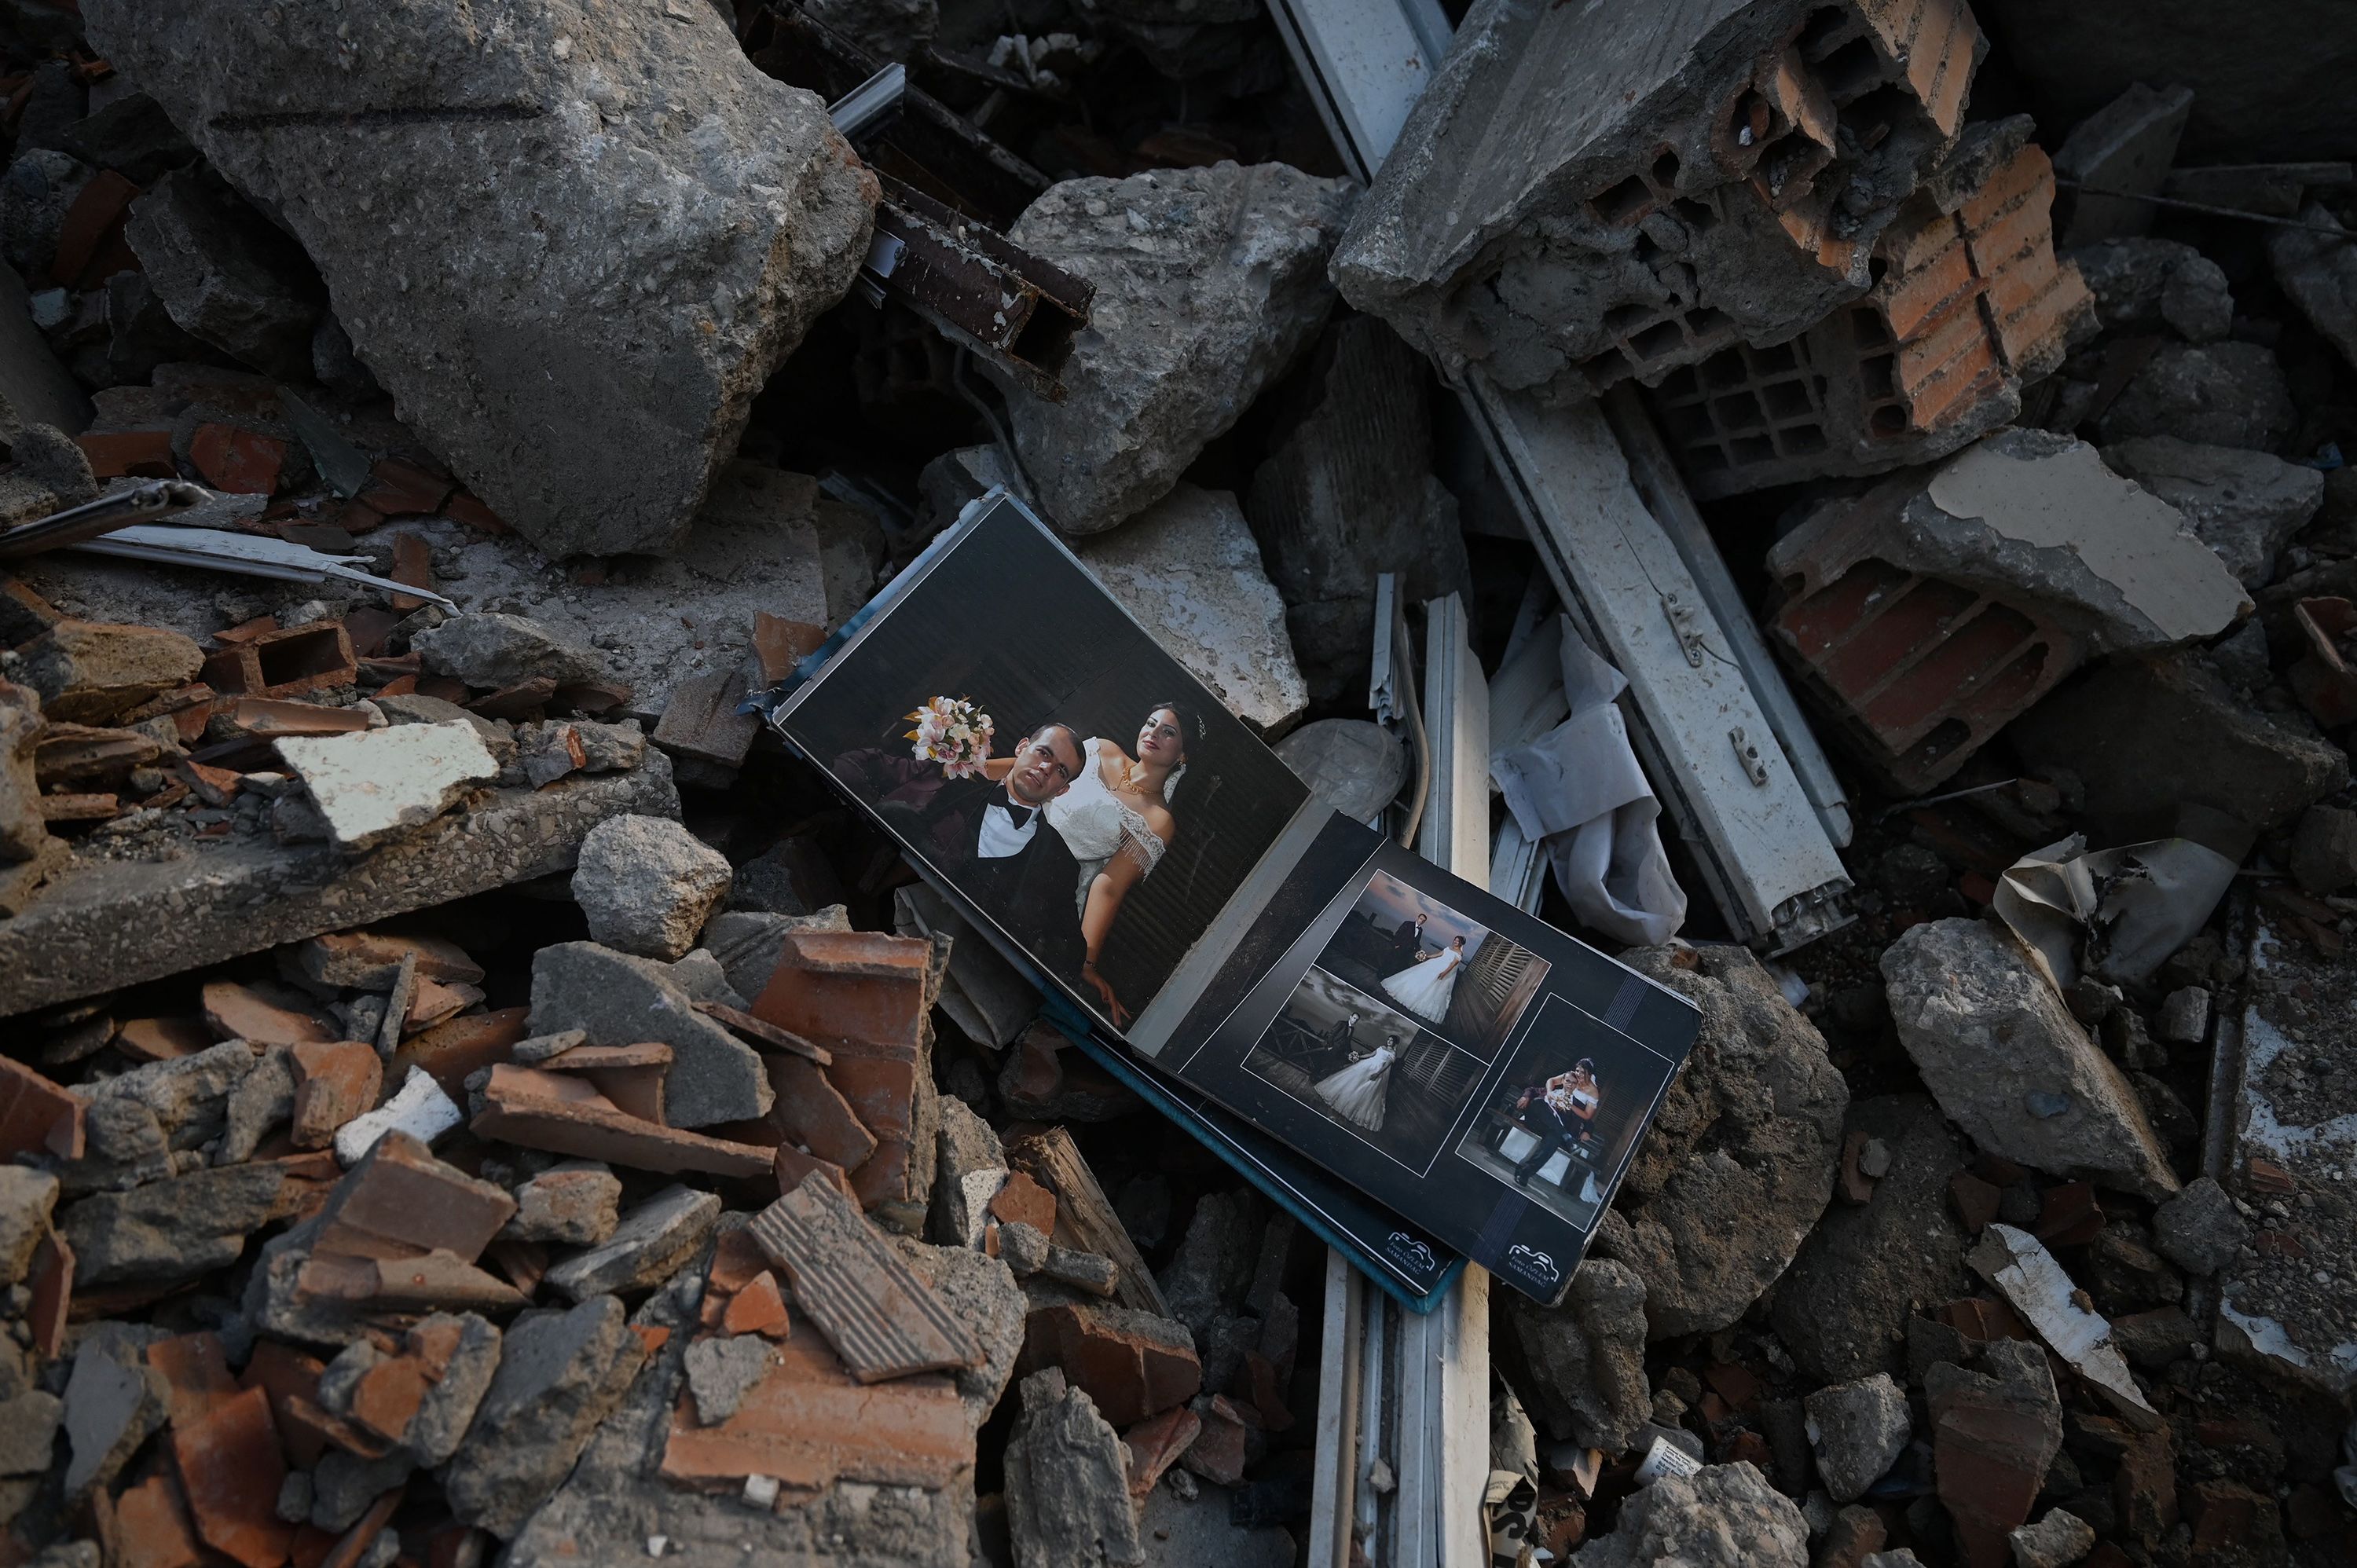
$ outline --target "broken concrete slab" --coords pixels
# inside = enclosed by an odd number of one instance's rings
[[[1868,260],[1878,236],[1955,136],[1982,38],[1962,5],[1930,5],[1890,13],[1821,12],[1787,1],[1677,14],[1487,4],[1468,14],[1448,56],[1417,101],[1334,259],[1334,277],[1353,306],[1385,318],[1452,376],[1472,365],[1504,387],[1538,389],[1551,402],[1593,393],[1631,375],[1647,381],[1737,341],[1779,344],[1868,287]]]
[[[597,822],[622,812],[674,815],[679,808],[667,759],[653,755],[630,773],[568,778],[543,791],[499,789],[468,811],[449,813],[354,862],[329,845],[281,845],[266,838],[234,838],[197,856],[164,861],[110,860],[78,864],[58,878],[28,909],[0,926],[0,993],[13,1008],[31,1008],[199,967],[329,930],[365,924],[486,889],[569,870],[581,839]]]
[[[2140,436],[2169,436],[2193,443],[2273,451],[2278,450],[2293,433],[2298,420],[2284,373],[2273,351],[2261,345],[2239,340],[2205,344],[2165,343],[2156,349],[2094,423],[2099,438],[2106,446]]]
[[[1728,1326],[1783,1273],[1831,1198],[1848,1093],[1818,1031],[1784,999],[1772,977],[1744,950],[1728,945],[1695,950],[1639,949],[1623,955],[1631,967],[1698,1004],[1704,1019],[1697,1043],[1628,1170],[1613,1211],[1628,1220],[1598,1251],[1631,1266],[1644,1279],[1650,1338],[1659,1339]]]
[[[665,1117],[674,1127],[692,1128],[757,1119],[768,1112],[775,1099],[761,1057],[724,1027],[694,1010],[694,997],[663,964],[588,942],[565,942],[544,947],[533,956],[533,998],[528,1027],[536,1036],[581,1029],[591,1045],[666,1044],[674,1055],[665,1083]]]
[[[1819,1475],[1836,1504],[1856,1501],[1897,1462],[1908,1444],[1912,1431],[1906,1392],[1888,1373],[1877,1373],[1868,1378],[1824,1387],[1809,1394],[1803,1402]]]
[[[1631,1496],[1611,1532],[1581,1547],[1570,1561],[1579,1568],[1642,1568],[1646,1565],[1676,1563],[1696,1568],[1806,1568],[1810,1531],[1799,1508],[1771,1488],[1754,1465],[1740,1461],[1700,1467],[1690,1474],[1665,1476]]]
[[[543,677],[561,685],[606,679],[607,666],[598,652],[533,619],[519,615],[484,611],[453,616],[436,627],[416,631],[410,641],[428,671],[460,681],[471,687],[500,690]]]
[[[1516,1293],[1501,1298],[1509,1325],[1534,1374],[1534,1415],[1553,1439],[1620,1452],[1651,1417],[1651,1394],[1643,1368],[1645,1282],[1632,1268],[1609,1259],[1591,1258],[1577,1271],[1563,1303],[1544,1308]]]
[[[93,1487],[107,1485],[150,1436],[164,1425],[167,1417],[166,1381],[141,1363],[139,1342],[125,1325],[112,1333],[87,1337],[77,1351],[64,1390],[64,1425],[70,1456],[62,1482],[67,1498],[80,1499]]]
[[[462,1444],[443,1475],[444,1488],[457,1518],[504,1538],[511,1537],[562,1482],[603,1421],[626,1394],[647,1354],[643,1340],[630,1331],[619,1299],[598,1294],[566,1311],[537,1313],[519,1319],[503,1337],[498,1369]]]
[[[755,69],[716,13],[685,5],[670,15],[587,1],[487,36],[459,5],[393,16],[362,8],[286,27],[227,9],[107,0],[87,13],[90,37],[157,99],[235,187],[289,227],[331,285],[339,323],[411,424],[506,522],[554,555],[665,550],[678,546],[717,466],[734,452],[754,395],[816,316],[842,296],[865,253],[876,189],[813,97]],[[499,174],[518,161],[536,169],[528,192]],[[416,120],[368,117],[413,102],[433,105]],[[315,67],[323,52],[355,65],[325,77]]]
[[[2349,779],[2349,759],[2344,750],[2274,722],[2236,699],[2209,663],[2190,651],[2158,658],[2116,660],[2060,688],[2011,725],[2007,738],[2021,760],[2033,769],[2071,768],[2085,785],[2084,820],[2090,832],[2114,843],[2136,843],[2176,834],[2184,807],[2201,807],[2262,832],[2290,823],[2308,805],[2340,789]]]
[[[2283,461],[2264,452],[2197,445],[2163,436],[2123,441],[2102,450],[2104,463],[2176,508],[2194,533],[2214,551],[2244,588],[2255,591],[2272,582],[2276,556],[2295,533],[2315,517],[2324,499],[2324,477],[2317,469]]]
[[[1179,483],[1120,530],[1084,541],[1078,547],[1082,559],[1122,604],[1233,713],[1265,734],[1281,733],[1304,713],[1309,694],[1294,655],[1284,601],[1261,571],[1259,549],[1232,495]]]
[[[280,756],[300,778],[337,845],[349,854],[360,854],[402,835],[452,809],[474,789],[496,779],[500,767],[471,724],[449,723],[405,725],[348,735],[282,738],[275,743]]]
[[[722,1205],[718,1194],[673,1185],[628,1212],[605,1240],[551,1267],[545,1281],[577,1303],[608,1294],[633,1293],[656,1286],[671,1277],[705,1241],[719,1219]]]
[[[592,940],[607,947],[645,958],[674,962],[697,945],[698,933],[728,893],[734,871],[726,858],[673,820],[630,815],[604,821],[585,838],[570,889],[587,919]]]
[[[1022,1407],[1007,1445],[1006,1483],[1008,1528],[1017,1568],[1111,1568],[1145,1563],[1146,1558],[1127,1487],[1127,1460],[1120,1439],[1082,1391],[1069,1386],[1061,1369],[1048,1368],[1026,1377],[1021,1385]]]
[[[2266,244],[2275,280],[2318,331],[2338,350],[2345,362],[2357,365],[2357,258],[2352,258],[2347,239],[2319,231],[2339,230],[2341,224],[2322,203],[2310,200],[2299,214],[2300,226],[2270,230]]]
[[[1890,1163],[1864,1205],[1835,1204],[1820,1219],[1778,1285],[1770,1320],[1790,1354],[1806,1375],[1832,1382],[1904,1369],[1906,1323],[1917,1304],[1953,1299],[1970,1285],[1959,1257],[1970,1239],[1950,1211],[1949,1177],[1964,1164],[1964,1150],[1933,1101],[1921,1095],[1896,1095],[1851,1102],[1845,1137],[1860,1134],[1883,1145]]]
[[[285,1172],[277,1164],[265,1161],[239,1165],[203,1168],[119,1192],[96,1193],[64,1207],[58,1222],[76,1255],[76,1285],[85,1287],[124,1283],[154,1284],[187,1280],[234,1262],[243,1251],[247,1240],[271,1220],[286,1217]]]
[[[1952,918],[1912,926],[1882,956],[1881,964],[1900,1038],[1945,1113],[1985,1151],[2059,1176],[2083,1177],[2158,1199],[2179,1187],[2139,1101],[2116,1066],[2096,1047],[2017,938],[1987,922]]]
[[[1423,360],[1380,320],[1354,315],[1329,326],[1300,371],[1272,396],[1274,426],[1267,455],[1240,498],[1271,580],[1284,599],[1292,648],[1315,702],[1325,705],[1364,688],[1372,650],[1376,578],[1382,572],[1398,573],[1404,603],[1419,603],[1470,589],[1470,572],[1451,496],[1432,475],[1432,418]]]
[[[1357,193],[1348,179],[1317,179],[1279,163],[1245,167],[1224,162],[1211,166],[1152,171],[1125,179],[1081,178],[1053,186],[1007,231],[1015,244],[1095,285],[1091,317],[1060,371],[1067,396],[1052,403],[1020,387],[1009,391],[1015,444],[1041,510],[1063,532],[1086,535],[1112,528],[1161,498],[1212,438],[1229,429],[1262,390],[1281,375],[1322,324],[1334,298],[1325,263]]]
[[[175,322],[192,336],[263,373],[297,384],[311,380],[311,340],[325,308],[325,291],[300,247],[244,201],[211,168],[200,166],[167,174],[133,204],[123,234]]]
[[[2194,92],[2182,86],[2154,88],[2136,81],[2117,98],[2075,124],[2055,154],[2056,173],[2075,187],[2093,188],[2085,193],[2074,189],[2064,220],[2063,243],[2072,245],[2141,235],[2149,231],[2157,210],[2153,203],[2135,199],[2158,194],[2172,165],[2194,102]]]

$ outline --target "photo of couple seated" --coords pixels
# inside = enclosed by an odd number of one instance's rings
[[[1429,1168],[1482,1064],[1422,1026],[1416,1018],[1318,968],[1306,973],[1277,1017],[1244,1058],[1247,1070],[1420,1174]]]
[[[1386,872],[1377,871],[1319,958],[1318,965],[1362,990],[1383,997],[1482,1061],[1491,1060],[1536,993],[1550,966],[1533,953]]]
[[[1578,1026],[1585,1015],[1552,997],[1478,1118],[1458,1144],[1458,1155],[1583,1230],[1593,1224],[1637,1131],[1674,1069],[1674,1064],[1618,1034]]]
[[[913,868],[957,894],[1107,1025],[1123,1029],[1146,1007],[1308,797],[1304,785],[1087,576],[1085,569],[1028,520],[1014,521],[940,557],[851,643],[791,715],[790,736],[885,823]]]

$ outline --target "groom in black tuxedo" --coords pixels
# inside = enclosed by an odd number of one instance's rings
[[[1392,967],[1389,972],[1395,973],[1413,966],[1422,945],[1423,929],[1427,917],[1419,913],[1413,920],[1402,921],[1392,940]]]
[[[1044,818],[1044,806],[1067,789],[1083,765],[1082,738],[1067,725],[1044,723],[1017,746],[1013,768],[1003,784],[982,777],[949,779],[939,765],[871,747],[844,754],[831,767],[837,778],[871,802],[909,844],[1058,977],[1076,984],[1085,951],[1078,923],[1078,864],[1058,832]]]

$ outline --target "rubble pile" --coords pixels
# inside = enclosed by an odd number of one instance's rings
[[[2317,1568],[2357,1561],[2357,208],[2350,20],[2315,5],[2223,26],[2199,7],[1908,0],[1366,6],[1347,38],[1307,0],[530,0],[258,7],[215,0],[0,0],[0,1568],[544,1568],[585,1563],[1379,1564],[1491,1563],[1809,1568]],[[1703,1029],[1557,1303],[1452,1286],[1429,1369],[1347,1359],[1346,1313],[1405,1311],[1087,1049],[752,711],[979,497],[1002,485],[1034,509],[1177,660],[1332,799],[1435,859],[1478,843],[1457,866],[1695,1003]],[[1461,793],[1497,757],[1569,757],[1539,813]],[[1579,916],[1638,906],[1670,940],[1631,948]],[[971,638],[1044,637],[976,604]],[[1761,869],[1838,866],[1765,899]]]

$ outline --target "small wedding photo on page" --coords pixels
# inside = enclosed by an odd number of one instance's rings
[[[1307,789],[1242,723],[1205,694],[1175,657],[1125,614],[1050,535],[1012,508],[1002,508],[956,547],[909,567],[911,577],[855,636],[791,708],[783,732],[905,844],[905,851],[1114,1030],[1128,1028],[1196,944],[1205,940],[1247,876],[1308,800]]]
[[[1245,1069],[1417,1174],[1426,1171],[1445,1143],[1464,1096],[1481,1074],[1482,1064],[1420,1025],[1416,1018],[1324,970],[1313,968],[1301,981],[1274,1023],[1245,1058]]]
[[[1544,983],[1550,966],[1534,953],[1390,874],[1378,870],[1318,961],[1320,968],[1397,1008],[1483,1064],[1492,1061]]]

